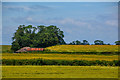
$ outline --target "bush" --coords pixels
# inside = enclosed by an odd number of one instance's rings
[[[98,60],[94,61],[80,60],[52,60],[38,59],[30,59],[20,60],[16,60],[12,59],[12,60],[7,59],[3,59],[2,62],[3,65],[64,65],[79,66],[98,66],[96,65],[105,66],[120,66],[120,61],[116,60],[112,61],[103,61],[105,60],[101,61]]]

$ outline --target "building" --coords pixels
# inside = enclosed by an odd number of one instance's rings
[[[42,48],[32,48],[28,47],[24,47],[16,51],[17,53],[21,52],[25,52],[34,51],[44,51],[46,49]]]

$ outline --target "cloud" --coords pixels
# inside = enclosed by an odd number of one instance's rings
[[[35,11],[38,10],[36,11],[40,10],[44,10],[53,9],[51,7],[39,5],[26,6],[16,6],[4,5],[3,8],[5,9],[17,11],[19,10],[28,11]]]
[[[31,17],[27,17],[26,20],[30,21],[34,21],[33,20]]]
[[[48,24],[56,24],[54,23],[63,25],[67,24],[71,24],[77,26],[85,26],[89,25],[89,24],[83,21],[79,20],[77,20],[69,18],[59,19],[55,20],[57,19],[41,19],[37,20],[39,19],[33,19],[32,17],[29,17],[25,18],[25,21],[29,23],[35,23]]]
[[[114,27],[118,26],[118,24],[117,20],[109,20],[105,22],[106,24],[112,26],[116,26]]]

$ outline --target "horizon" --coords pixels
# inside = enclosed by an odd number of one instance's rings
[[[12,41],[12,38],[13,34],[17,29],[19,25],[23,24],[27,26],[28,25],[38,26],[41,25],[54,25],[64,32],[64,39],[66,43],[69,43],[73,41],[78,40],[82,42],[82,40],[86,40],[91,44],[93,44],[95,40],[100,40],[104,41],[105,44],[109,43],[114,46],[114,42],[118,40],[118,3],[116,2],[73,2],[31,2],[33,3],[27,2],[3,2],[2,5],[2,21],[3,19],[2,25],[3,23],[2,32],[2,44],[0,44],[1,45],[11,45]],[[7,21],[7,25],[6,23]]]

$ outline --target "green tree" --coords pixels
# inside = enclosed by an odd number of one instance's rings
[[[12,48],[10,48],[14,51],[18,50],[19,48],[20,50],[20,46],[18,42],[14,41],[12,44]]]
[[[87,40],[83,40],[83,43],[81,44],[85,45],[89,45],[89,42]]]
[[[104,45],[104,42],[100,40],[95,40],[94,43],[96,45]]]
[[[120,45],[120,41],[115,41],[116,46],[117,45]]]
[[[80,41],[76,40],[76,45],[80,45],[82,43]]]
[[[14,51],[15,51],[23,47],[29,46],[30,47],[46,47],[55,45],[60,44],[65,44],[64,37],[63,31],[62,31],[58,28],[57,27],[52,25],[48,26],[42,26],[44,25],[38,26],[36,27],[38,28],[31,26],[33,25],[24,26],[26,25],[20,25],[14,34],[14,38],[13,36],[12,40],[13,38],[12,47],[11,49]]]
[[[76,40],[77,41],[73,41],[68,44],[72,45],[80,45],[82,43],[80,41]]]

